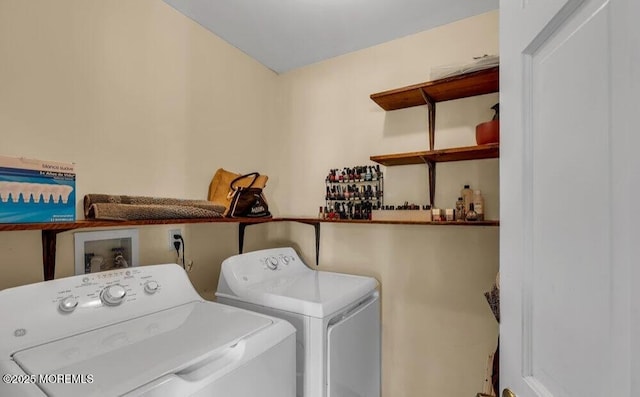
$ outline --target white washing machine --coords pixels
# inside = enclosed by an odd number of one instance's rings
[[[239,307],[285,319],[296,327],[297,397],[380,397],[381,338],[379,293],[376,289],[377,281],[373,278],[312,270],[307,267],[292,248],[277,248],[252,252],[230,257],[223,262],[217,292],[218,302]]]
[[[182,268],[174,264],[123,269],[53,280],[0,291],[0,372],[4,375],[0,387],[0,396],[53,396],[57,397],[118,396],[158,396],[295,397],[295,329],[283,320],[203,300],[195,291]]]

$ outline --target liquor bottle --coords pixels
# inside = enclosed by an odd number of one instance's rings
[[[470,207],[470,205],[473,201],[473,192],[470,188],[470,185],[464,185],[464,187],[461,192],[461,196],[463,197],[464,203],[465,212],[469,211]]]
[[[456,220],[459,221],[464,221],[465,219],[466,213],[464,203],[464,199],[461,197],[459,197],[456,203]]]
[[[478,221],[483,221],[484,219],[484,199],[482,195],[480,190],[475,190],[474,193],[473,200],[474,208],[478,216]]]
[[[478,216],[475,210],[474,209],[474,204],[472,203],[470,203],[470,207],[466,214],[466,221],[476,221],[478,220]]]

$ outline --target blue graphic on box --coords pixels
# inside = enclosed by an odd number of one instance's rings
[[[0,167],[0,223],[61,222],[75,220],[75,174],[52,171],[40,171]]]

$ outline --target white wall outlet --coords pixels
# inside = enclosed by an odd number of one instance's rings
[[[173,236],[178,235],[182,236],[182,232],[181,229],[170,229],[168,232],[169,249],[173,251],[175,251],[174,241],[179,241],[180,243],[180,239],[175,239]]]

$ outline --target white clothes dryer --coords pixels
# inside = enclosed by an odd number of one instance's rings
[[[270,397],[295,396],[295,330],[290,324],[279,319],[203,300],[196,292],[182,268],[174,264],[130,268],[70,277],[7,289],[0,292],[0,372],[4,374],[0,387],[0,396],[54,397],[121,396],[181,396]]]
[[[296,327],[297,397],[380,397],[381,338],[379,294],[377,290],[377,281],[373,278],[313,270],[304,264],[293,248],[277,248],[252,252],[230,257],[223,262],[216,295],[218,302],[244,308],[287,320]]]

